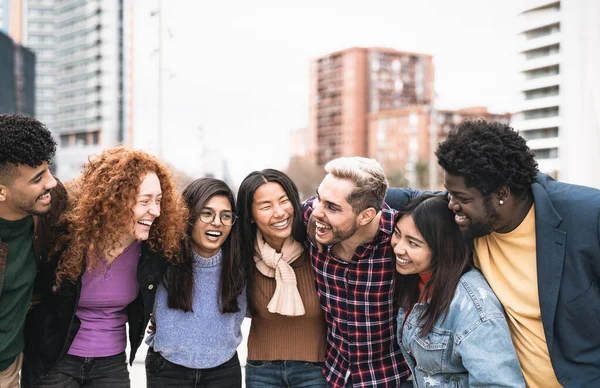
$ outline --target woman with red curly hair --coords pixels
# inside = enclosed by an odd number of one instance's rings
[[[62,232],[57,239],[55,258],[45,265],[36,285],[39,291],[46,292],[46,298],[30,312],[26,326],[26,346],[22,379],[22,387],[79,387],[88,386],[117,388],[130,386],[125,351],[127,344],[126,322],[129,326],[130,364],[141,342],[154,304],[156,287],[163,277],[166,264],[178,254],[181,240],[185,235],[186,208],[175,188],[169,171],[155,158],[144,152],[119,147],[105,151],[86,165],[81,176],[69,186],[69,206],[61,220]]]

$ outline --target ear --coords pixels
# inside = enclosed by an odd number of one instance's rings
[[[0,202],[3,202],[7,200],[8,191],[8,187],[5,185],[0,184]]]
[[[359,225],[363,226],[367,224],[373,220],[377,214],[377,212],[374,208],[370,207],[360,212],[358,218]]]
[[[499,204],[503,204],[507,202],[510,198],[511,194],[511,190],[508,186],[504,185],[495,193],[496,196],[495,201]]]

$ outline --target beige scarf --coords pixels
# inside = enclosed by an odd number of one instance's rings
[[[276,288],[272,298],[267,306],[269,312],[276,313],[287,316],[298,316],[306,314],[297,286],[297,282],[294,270],[289,264],[295,261],[303,252],[303,247],[290,236],[285,240],[280,253],[277,253],[263,238],[261,233],[258,229],[255,247],[260,256],[254,256],[256,268],[264,275],[271,278],[275,278],[276,284]]]

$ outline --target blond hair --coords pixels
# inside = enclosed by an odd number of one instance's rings
[[[329,161],[325,166],[325,171],[335,177],[341,179],[346,179],[352,181],[356,186],[347,199],[353,210],[357,214],[361,211],[371,207],[378,211],[382,208],[388,185],[388,181],[381,165],[374,159],[355,156],[353,157],[342,157]]]

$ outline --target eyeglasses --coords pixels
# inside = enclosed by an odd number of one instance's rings
[[[211,210],[201,210],[199,217],[202,222],[209,224],[213,222],[218,215],[220,220],[223,225],[228,226],[232,226],[237,219],[237,215],[234,213],[229,211],[225,211],[218,214]]]

